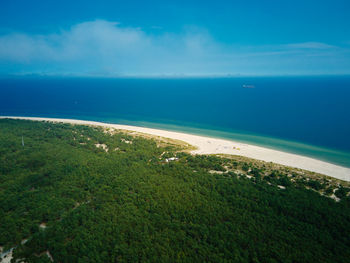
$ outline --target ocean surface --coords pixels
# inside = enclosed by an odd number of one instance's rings
[[[252,77],[218,78],[117,78],[113,79],[95,78],[55,78],[45,77],[0,78],[0,115],[32,116],[70,118],[100,121],[166,129],[230,139],[308,156],[345,166],[350,167],[350,77],[345,76],[337,77]],[[253,85],[255,88],[244,88],[243,85]]]

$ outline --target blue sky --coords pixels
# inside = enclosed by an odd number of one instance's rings
[[[17,75],[30,74],[94,76],[140,75],[145,76],[168,75],[292,75],[350,74],[350,1],[346,0],[309,0],[221,1],[101,1],[77,0],[73,1],[4,0],[0,1],[0,75],[13,74]]]

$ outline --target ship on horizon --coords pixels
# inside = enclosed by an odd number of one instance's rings
[[[245,84],[241,86],[244,88],[255,88],[255,86],[253,85],[249,85]]]

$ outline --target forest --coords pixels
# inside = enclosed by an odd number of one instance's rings
[[[348,262],[350,257],[350,188],[346,182],[332,183],[331,179],[303,171],[290,169],[239,157],[192,155],[176,145],[116,130],[107,130],[100,127],[20,120],[0,119],[0,245],[3,253],[13,248],[12,262],[269,262]]]

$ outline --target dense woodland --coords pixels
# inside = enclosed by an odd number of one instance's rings
[[[14,260],[23,259],[27,262],[120,262],[350,262],[350,209],[349,188],[345,186],[335,187],[326,184],[326,179],[319,180],[300,178],[296,173],[279,170],[270,170],[264,165],[257,167],[247,160],[212,156],[196,156],[180,151],[174,146],[122,132],[107,132],[101,128],[75,125],[2,119],[0,123],[0,244],[4,251],[14,247]],[[338,201],[328,197],[335,192]],[[171,161],[165,159],[171,157],[179,158]]]

